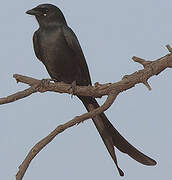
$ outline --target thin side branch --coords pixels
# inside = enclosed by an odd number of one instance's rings
[[[80,116],[78,116],[73,119],[62,125],[57,126],[56,129],[51,132],[48,136],[44,138],[35,145],[30,151],[22,163],[19,167],[19,170],[16,176],[16,180],[21,180],[23,177],[25,173],[31,162],[38,153],[48,144],[59,134],[61,133],[68,128],[80,123],[101,113],[108,109],[113,103],[117,95],[118,94],[110,94],[107,98],[107,99],[104,104],[100,107],[91,111]]]
[[[133,61],[134,61],[141,64],[142,66],[143,64],[144,69],[147,65],[151,64],[151,61],[148,61],[138,57],[134,56],[132,57]]]
[[[16,101],[20,99],[22,99],[31,95],[32,94],[37,92],[36,88],[35,90],[35,85],[31,87],[22,91],[16,93],[12,95],[2,98],[0,98],[0,103],[1,105],[4,104],[10,103]]]
[[[80,116],[76,117],[70,121],[64,124],[59,126],[46,137],[36,144],[30,151],[20,166],[16,178],[18,180],[22,180],[23,177],[29,165],[35,156],[49,143],[60,133],[68,128],[73,126],[83,121],[99,114],[107,110],[112,104],[119,93],[124,91],[133,87],[137,84],[142,83],[150,90],[152,89],[148,83],[148,79],[153,76],[158,74],[167,68],[172,68],[172,49],[168,44],[167,48],[169,51],[171,53],[154,61],[149,61],[133,56],[133,60],[143,65],[144,69],[135,72],[129,75],[125,75],[120,81],[115,83],[101,84],[96,83],[94,86],[90,86],[84,87],[76,86],[75,91],[75,95],[85,96],[89,96],[97,98],[107,95],[107,99],[104,104],[100,107],[96,109],[90,108],[91,111]],[[15,74],[14,77],[17,82],[28,84],[30,87],[27,89],[3,98],[0,98],[0,104],[10,103],[28,96],[34,93],[38,92],[42,93],[47,91],[72,94],[73,92],[70,84],[66,84],[62,82],[58,82],[53,83],[49,80],[43,83],[43,80],[39,80],[29,77],[21,75]]]

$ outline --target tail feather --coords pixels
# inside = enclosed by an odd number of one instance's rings
[[[132,158],[140,163],[145,165],[150,166],[156,165],[156,161],[145,155],[133,146],[123,137],[120,134],[113,126],[107,118],[104,113],[101,114],[96,116],[92,118],[95,125],[104,143],[114,162],[118,170],[120,175],[123,176],[124,174],[122,170],[120,169],[118,165],[116,156],[114,146],[119,150],[122,152],[127,154]],[[78,97],[83,103],[87,110],[87,111],[91,111],[92,109],[91,104],[94,108],[98,108],[100,106],[99,105],[95,99],[91,97],[87,97],[79,96]]]

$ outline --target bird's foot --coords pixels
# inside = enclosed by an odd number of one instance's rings
[[[51,83],[51,81],[55,83],[60,81],[55,80],[57,79],[52,78],[48,80],[50,80]]]
[[[42,79],[39,86],[39,92],[43,93],[44,92],[47,90],[47,86],[50,84],[51,80],[52,79]]]

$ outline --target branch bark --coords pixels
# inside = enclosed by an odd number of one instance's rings
[[[165,69],[168,68],[172,68],[172,54],[170,53],[165,56],[154,61],[147,61],[143,59],[134,56],[133,59],[134,61],[139,63],[143,65],[144,69],[135,72],[129,75],[124,76],[121,81],[115,83],[99,84],[97,82],[94,86],[90,86],[84,87],[77,86],[75,91],[75,95],[87,96],[91,96],[96,98],[100,98],[105,95],[107,95],[114,92],[118,93],[134,87],[136,84],[143,83],[150,91],[151,89],[147,81],[151,76],[157,75]],[[19,82],[27,84],[32,87],[27,89],[3,98],[0,98],[0,105],[3,104],[10,103],[28,96],[32,94],[32,93],[41,92],[51,91],[61,93],[65,93],[72,94],[72,89],[70,84],[66,84],[62,82],[54,83],[51,82],[43,84],[41,80],[39,80],[29,77],[17,74],[14,74],[13,78],[15,78],[17,82]]]
[[[25,173],[31,162],[38,153],[48,144],[59,134],[63,132],[65,130],[75,125],[80,123],[81,122],[99,114],[102,112],[103,112],[109,108],[114,101],[116,97],[114,94],[110,94],[104,104],[100,107],[96,109],[92,108],[92,111],[91,111],[80,116],[78,116],[74,118],[66,123],[58,126],[46,137],[44,138],[35,145],[30,151],[22,163],[19,167],[19,170],[16,176],[16,180],[21,180],[23,177]]]
[[[115,83],[101,84],[97,83],[93,86],[89,86],[85,87],[76,86],[75,95],[87,96],[91,96],[96,98],[100,98],[105,95],[107,95],[107,98],[104,104],[100,107],[82,115],[76,117],[64,124],[57,126],[48,136],[44,138],[33,147],[28,154],[22,163],[19,167],[19,170],[16,176],[16,180],[22,180],[23,177],[29,165],[36,155],[49,143],[60,133],[73,126],[105,111],[112,105],[119,93],[124,91],[133,87],[137,84],[142,83],[150,90],[152,89],[148,83],[148,79],[153,76],[158,74],[167,68],[172,68],[172,48],[168,45],[166,46],[170,53],[154,61],[149,61],[133,56],[133,61],[140,63],[144,68],[129,75],[125,75],[120,81]],[[72,94],[72,89],[70,84],[66,84],[62,82],[58,82],[53,83],[48,80],[39,80],[29,77],[21,75],[16,74],[13,76],[17,82],[28,84],[30,87],[24,90],[3,98],[0,98],[0,104],[4,104],[13,102],[31,95],[32,94],[38,92],[42,93],[47,91]]]

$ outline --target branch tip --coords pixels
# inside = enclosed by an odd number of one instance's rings
[[[134,56],[132,58],[134,62],[141,63],[139,64],[143,65],[144,68],[152,62],[150,61],[148,61],[144,59]]]
[[[19,83],[19,81],[17,77],[17,74],[15,74],[14,73],[13,78],[15,78],[16,82]]]
[[[170,45],[168,44],[167,43],[166,47],[170,53],[172,53],[172,49]]]
[[[150,92],[152,89],[148,82],[146,81],[142,83],[147,87]]]
[[[140,62],[147,61],[143,59],[136,56],[134,56],[132,57],[133,61],[140,63]]]

